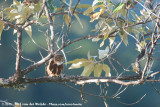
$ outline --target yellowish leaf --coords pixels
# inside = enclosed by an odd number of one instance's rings
[[[14,0],[13,3],[14,4],[18,6],[21,5],[20,2],[19,2],[16,0]]]
[[[39,3],[35,4],[34,8],[37,13],[40,11],[41,7],[40,2],[37,2]]]
[[[52,18],[53,22],[55,20],[55,16],[53,16]]]
[[[101,8],[100,12],[102,13],[100,14],[104,13],[105,7],[104,5],[96,5],[98,6],[90,7],[85,11],[84,12],[83,14],[86,15],[88,15],[96,9],[100,7]]]
[[[100,77],[101,73],[102,73],[103,65],[99,63],[95,65],[94,72],[94,77]]]
[[[95,20],[99,19],[100,15],[104,13],[104,9],[100,9],[100,12],[97,12],[90,16],[91,20],[89,21],[92,22]]]
[[[34,13],[34,6],[28,6],[30,7],[25,7],[23,11],[23,15],[26,17],[27,17],[32,14]]]
[[[100,7],[104,12],[105,8],[105,5],[96,5],[98,6],[94,6],[94,10]]]
[[[102,50],[98,49],[99,59],[101,59],[107,56],[109,52],[109,47],[108,46],[104,49],[106,50]]]
[[[94,22],[92,21],[99,19],[99,17],[101,14],[101,12],[97,12],[90,16],[91,19],[90,22]]]
[[[1,20],[0,23],[0,39],[1,41],[1,36],[4,26],[4,24]]]
[[[89,50],[87,55],[88,59],[89,61],[91,57],[90,52]]]
[[[87,62],[86,62],[81,61],[77,63],[73,63],[69,68],[70,69],[81,68],[83,65],[84,67]]]
[[[93,37],[92,42],[96,42],[100,40],[100,38],[94,38]]]
[[[125,32],[122,36],[120,33],[120,36],[126,47],[128,44],[128,36]]]
[[[74,15],[81,26],[83,29],[83,25],[80,19],[81,18],[79,18],[77,13],[74,13]]]
[[[141,41],[141,45],[143,48],[146,44],[146,42],[145,41]]]
[[[108,66],[109,65],[103,64],[103,70],[107,73],[105,75],[106,77],[110,77],[111,75],[110,71],[110,67]]]
[[[87,4],[79,4],[78,3],[77,8],[87,8],[91,7],[91,5]]]
[[[146,40],[151,40],[151,38],[146,38]]]
[[[72,61],[68,61],[67,64],[75,63],[87,61],[89,60],[82,58],[80,59],[76,59]]]
[[[71,69],[80,68],[89,64],[93,62],[89,60],[85,60],[87,61],[80,61],[76,63],[72,63],[72,65],[68,68]]]
[[[15,8],[8,7],[10,8],[6,8],[2,11],[5,12],[9,12]]]
[[[89,7],[86,11],[84,11],[83,15],[88,15],[95,10],[94,9],[93,7]]]
[[[26,27],[25,30],[30,37],[32,37],[32,30],[31,25],[30,25]]]
[[[137,72],[138,70],[138,69],[135,64],[136,63],[132,63],[131,65],[133,69],[131,70]]]
[[[127,16],[127,9],[126,9],[123,7],[120,11],[120,12],[125,19]]]
[[[115,37],[109,37],[110,45],[110,49],[113,43],[114,43]]]
[[[152,29],[149,29],[147,32],[147,33],[152,31]]]
[[[97,29],[92,29],[91,32],[97,31]]]
[[[17,33],[17,30],[15,29],[14,28],[13,35]]]
[[[90,75],[94,69],[94,63],[91,63],[89,64],[85,66],[84,65],[84,69],[81,75],[82,76],[90,76]]]
[[[101,48],[104,44],[104,40],[103,40],[100,45]]]
[[[67,26],[68,27],[71,20],[70,16],[68,15],[64,15],[63,17],[65,22]]]
[[[55,11],[56,12],[64,10],[64,8],[56,8]]]

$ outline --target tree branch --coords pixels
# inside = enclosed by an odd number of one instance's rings
[[[39,67],[50,59],[51,55],[52,54],[48,54],[48,55],[39,61],[33,64],[26,68],[27,69],[22,70],[22,75],[26,75],[27,74],[33,70]]]
[[[47,4],[45,1],[45,11],[48,18],[48,21],[50,25],[51,37],[51,45],[50,43],[51,48],[51,52],[53,55],[54,49],[54,36],[55,38],[54,30],[53,21],[48,9]]]
[[[21,45],[22,47],[22,31],[21,30],[17,30],[17,49],[16,62],[16,72],[19,76],[20,74],[20,63],[21,57],[22,49]]]

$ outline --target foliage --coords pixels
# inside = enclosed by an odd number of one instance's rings
[[[65,58],[65,64],[71,64],[69,69],[74,69],[83,68],[80,79],[75,79],[71,77],[72,81],[66,77],[66,81],[81,85],[81,89],[85,83],[111,82],[123,85],[134,85],[141,84],[146,81],[153,77],[159,73],[158,70],[155,74],[153,70],[152,72],[153,59],[160,37],[159,33],[160,27],[159,21],[160,17],[159,13],[159,4],[154,4],[153,0],[117,0],[93,0],[92,4],[81,4],[80,0],[75,1],[59,0],[58,1],[54,0],[13,0],[13,3],[8,7],[6,7],[0,11],[0,38],[3,31],[12,28],[13,30],[13,34],[17,34],[17,39],[16,43],[17,49],[15,49],[17,53],[16,56],[16,74],[9,78],[8,86],[21,86],[21,84],[25,83],[29,83],[29,78],[26,82],[24,76],[35,69],[36,69],[45,63],[54,55],[61,51]],[[91,39],[93,44],[98,44],[97,55],[91,57],[90,51],[88,51],[87,58],[77,58],[67,61],[67,54],[81,48],[81,46],[75,49],[70,49],[69,52],[65,52],[64,49],[69,46],[81,40],[85,40],[85,39],[89,41]],[[21,33],[25,30],[27,34],[35,45],[40,48],[48,55],[44,57],[40,52],[42,59],[38,61],[34,61],[29,58],[24,58],[23,55],[22,43],[24,46],[24,41],[22,41],[23,34]],[[94,29],[90,31],[93,35],[88,34],[88,36],[80,37],[76,36],[70,36],[70,31],[74,18],[78,22],[82,29],[84,26],[81,19],[82,14],[84,17],[91,18],[88,22],[94,25]],[[122,49],[120,48],[122,42],[127,49],[132,45],[137,48],[133,50],[139,54],[135,56],[134,62],[128,61],[130,66],[124,65],[117,60],[114,56],[115,53],[118,54],[118,49]],[[47,24],[47,28],[46,32],[38,30],[43,33],[46,39],[47,49],[41,46],[33,39],[32,34],[34,26],[40,26],[44,29]],[[25,60],[30,61],[31,65],[23,70],[21,69],[22,57],[24,61]],[[125,75],[126,71],[130,71],[137,76],[130,77],[119,78],[124,75]],[[54,31],[56,26],[57,28],[56,17],[63,21],[58,23],[58,26],[61,26],[61,32]],[[3,81],[5,79],[0,79],[0,86],[4,87],[7,83]],[[45,78],[43,82],[50,81],[55,78]],[[83,89],[80,90],[81,94],[82,100],[86,100],[83,97]],[[38,78],[34,80],[30,80],[30,84],[31,83],[37,82]],[[89,80],[90,77],[93,77],[93,80]],[[104,100],[106,97],[104,93],[103,93]],[[140,64],[143,60],[144,65]],[[72,37],[77,39],[72,40]],[[48,32],[48,27],[50,29]],[[119,70],[119,66],[121,69]],[[64,82],[62,78],[62,82]]]

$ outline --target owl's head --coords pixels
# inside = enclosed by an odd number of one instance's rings
[[[61,65],[64,61],[64,56],[60,54],[56,54],[54,57],[54,61],[57,65]]]

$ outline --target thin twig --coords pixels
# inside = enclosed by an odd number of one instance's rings
[[[103,94],[103,98],[105,106],[106,107],[108,107],[108,105],[106,101],[105,91],[104,88],[105,88],[103,83],[103,92],[102,90]]]
[[[78,89],[66,84],[67,83],[63,83],[59,82],[58,83],[70,88],[78,92],[80,92],[82,91]],[[83,94],[90,96],[96,97],[103,98],[104,96],[97,95],[86,92],[83,91]],[[118,98],[120,97],[110,97],[106,96],[105,98],[111,98],[109,99]]]
[[[35,63],[35,61],[29,58],[27,58],[23,56],[21,56],[22,58],[23,59],[33,63]]]
[[[120,103],[120,104],[127,105],[133,105],[139,103],[146,95],[147,94],[143,95],[140,99],[133,103],[128,103],[130,104],[122,102],[117,99],[114,99]]]
[[[78,0],[75,6],[71,15],[71,19],[68,26],[67,31],[65,35],[64,42],[62,46],[63,47],[64,46],[66,41],[67,41],[68,34],[70,29],[71,24],[75,11],[80,1],[81,0]]]
[[[85,104],[87,101],[88,100],[85,100],[83,93],[83,85],[80,85],[81,91],[81,97]]]
[[[155,39],[155,33],[158,26],[159,20],[160,19],[157,19],[156,24],[154,28],[154,32],[152,33],[151,46],[150,50],[149,51],[147,58],[147,60],[143,69],[142,74],[141,80],[143,80],[145,76],[145,74],[149,65],[149,63],[151,59],[152,54],[155,46],[156,46],[156,41],[157,43],[158,39]]]
[[[155,91],[160,95],[160,91],[156,88],[152,82],[150,82],[150,83]]]
[[[47,0],[43,0],[43,4],[40,11],[39,10],[38,18],[40,18],[44,10],[45,5],[46,1]]]

